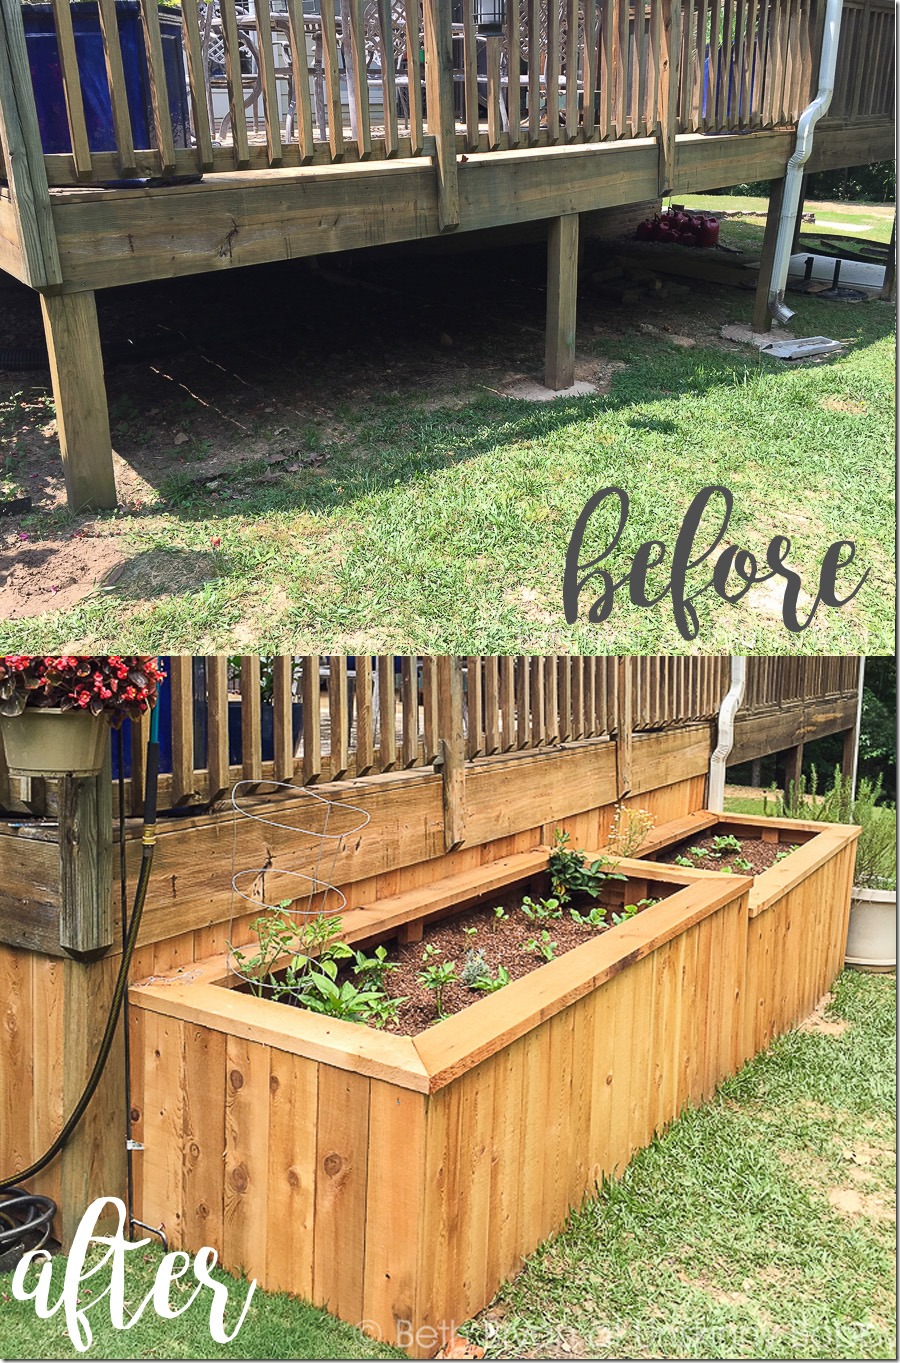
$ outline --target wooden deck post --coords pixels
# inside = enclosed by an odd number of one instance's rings
[[[438,214],[441,233],[459,226],[460,210],[454,103],[451,0],[423,0],[427,126],[435,141],[435,161],[438,185]]]
[[[58,799],[60,874],[60,946],[77,958],[91,959],[106,952],[113,942],[111,883],[112,867],[112,783],[110,751],[108,746],[102,772],[94,777],[64,776],[58,782]]]
[[[772,318],[768,308],[768,299],[771,286],[775,250],[783,198],[785,180],[782,178],[771,182],[765,231],[752,319],[752,329],[757,332],[766,332],[771,330]]]
[[[551,219],[548,238],[547,303],[545,364],[545,383],[548,388],[560,391],[571,387],[574,382],[578,259],[579,215],[575,213]]]
[[[72,511],[114,509],[117,503],[107,402],[95,298],[92,291],[70,294],[41,294],[41,303],[56,407],[60,446],[65,470],[68,504]]]
[[[804,744],[801,743],[789,749],[783,754],[784,766],[784,794],[786,802],[790,800],[792,788],[795,795],[799,793],[799,789],[802,771]]]

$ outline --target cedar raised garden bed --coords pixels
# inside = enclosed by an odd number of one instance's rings
[[[702,811],[652,830],[640,848],[639,857],[673,864],[676,856],[691,856],[689,848],[711,848],[715,838],[734,837],[742,843],[742,852],[722,848],[720,865],[733,864],[741,856],[752,864],[753,882],[749,899],[750,926],[747,953],[744,1056],[754,1055],[808,1014],[827,991],[841,968],[848,929],[852,877],[859,829],[853,826]],[[715,866],[714,859],[690,857],[699,868]]]
[[[651,896],[661,901],[414,1036],[388,1033],[242,993],[224,956],[132,989],[134,1135],[145,1144],[138,1167],[137,1217],[164,1226],[174,1246],[214,1245],[227,1266],[242,1268],[263,1286],[308,1298],[418,1356],[429,1356],[519,1268],[523,1257],[563,1224],[568,1213],[690,1103],[702,1102],[743,1060],[742,992],[747,949],[749,879],[622,859],[627,881],[609,884],[624,903]],[[517,883],[532,895],[548,849],[540,849],[344,915],[344,936],[367,946],[400,934],[410,941],[426,922],[460,912],[462,901],[496,904],[498,885]]]

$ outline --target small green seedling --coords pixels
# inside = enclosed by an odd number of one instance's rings
[[[533,937],[524,945],[523,950],[528,953],[542,956],[544,960],[548,962],[553,960],[558,949],[558,943],[552,939],[549,932],[544,928],[538,936]]]
[[[732,850],[740,853],[741,849],[741,842],[735,835],[718,835],[713,837],[712,842],[712,849],[718,852]]]
[[[455,963],[444,961],[439,964],[435,962],[425,967],[418,975],[419,982],[434,994],[436,1012],[439,1019],[446,1016],[443,1005],[445,992],[450,985],[458,982],[458,977],[456,973]]]
[[[506,986],[510,981],[510,976],[508,971],[503,965],[499,965],[496,977],[492,976],[489,970],[487,975],[482,977],[474,986],[475,989],[487,993],[494,992]]]
[[[694,862],[690,856],[679,855],[674,858],[674,864],[683,867],[693,868]]]
[[[387,949],[382,945],[377,945],[372,956],[368,956],[362,951],[356,951],[353,969],[354,975],[379,986],[383,986],[386,976],[397,968],[397,964],[389,961],[387,957]]]
[[[640,900],[635,904],[630,904],[625,906],[621,913],[612,913],[612,922],[616,925],[625,922],[637,915],[640,912],[657,904],[660,900],[656,899],[645,898]]]
[[[502,906],[495,906],[492,911],[493,915],[491,922],[492,931],[502,923],[508,921],[509,915],[506,909]]]
[[[607,910],[603,905],[596,904],[584,915],[575,909],[570,909],[570,916],[573,921],[580,926],[588,926],[596,928],[605,925]]]
[[[752,863],[743,857],[738,857],[734,859],[733,864],[734,869],[746,873],[752,871]]]
[[[521,907],[524,914],[530,922],[544,922],[559,919],[562,915],[562,902],[557,898],[543,899],[536,901],[527,896],[523,899]]]
[[[473,938],[477,935],[478,929],[476,925],[472,925],[463,928],[462,930],[467,937]]]

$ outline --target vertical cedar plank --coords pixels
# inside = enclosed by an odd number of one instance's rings
[[[183,803],[191,800],[195,797],[193,699],[193,655],[172,655],[170,665],[170,674],[167,683],[170,687],[172,726],[172,798],[174,803]]]
[[[182,1156],[184,1160],[183,1244],[194,1251],[205,1245],[220,1247],[223,1242],[225,1151],[225,1094],[227,1090],[226,1059],[226,1037],[223,1033],[185,1023],[184,1032],[183,1082],[183,1137]]]
[[[366,1240],[367,1167],[369,1135],[369,1078],[320,1064],[319,1069],[316,1128],[317,1141],[314,1237],[313,1300],[349,1322],[364,1319],[364,1259]]]
[[[355,686],[355,696],[357,721],[356,734],[356,767],[357,775],[363,775],[373,767],[375,758],[374,749],[373,680],[373,659],[371,655],[359,655],[356,659]]]
[[[249,1277],[263,1278],[266,1271],[266,1237],[264,1233],[269,1209],[269,1169],[270,1051],[268,1047],[229,1034],[226,1043],[225,1070],[225,1124],[224,1222],[223,1227],[224,1261],[230,1268],[242,1270]]]
[[[376,1323],[380,1338],[390,1344],[399,1343],[397,1325],[415,1320],[424,1205],[425,1137],[425,1096],[373,1078],[369,1086],[369,1126],[366,1210],[365,1258],[362,1319]],[[406,1171],[402,1180],[396,1177],[400,1167]]]
[[[349,763],[349,724],[347,659],[345,655],[331,655],[329,661],[329,704],[331,779],[338,779],[346,774]]]
[[[307,1058],[272,1049],[270,1053],[269,1189],[266,1226],[267,1254],[267,1290],[282,1291],[310,1300],[313,1294],[313,1258],[318,1090],[319,1065]]]
[[[321,721],[320,700],[319,655],[305,655],[302,676],[303,698],[303,750],[302,771],[304,784],[310,784],[316,781],[321,773]]]

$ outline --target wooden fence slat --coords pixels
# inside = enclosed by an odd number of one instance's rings
[[[379,717],[379,758],[381,769],[385,771],[394,766],[396,759],[395,692],[393,657],[379,656],[377,660],[379,691],[378,701]]]
[[[647,39],[645,13],[645,0],[636,0],[634,7],[632,46],[633,58],[631,127],[633,136],[645,136],[645,111],[647,80]]]
[[[274,737],[273,766],[273,776],[276,781],[292,781],[294,772],[293,723],[293,657],[281,655],[273,659],[273,733]]]
[[[572,736],[572,701],[571,660],[569,656],[564,655],[558,659],[558,683],[559,719],[558,734],[560,741],[565,742]]]
[[[346,773],[349,765],[349,719],[348,696],[348,674],[347,657],[343,655],[330,655],[329,662],[328,694],[330,731],[330,779],[338,779]]]
[[[242,775],[244,780],[259,781],[262,777],[261,669],[259,655],[246,655],[241,657],[241,715]]]
[[[362,775],[372,769],[375,763],[373,693],[373,657],[358,655],[356,659],[355,686],[356,726],[356,767],[357,775]]]
[[[172,125],[164,63],[158,4],[158,0],[140,0],[140,6],[146,53],[149,91],[154,127],[163,175],[170,175],[175,169],[175,152]]]
[[[256,14],[259,62],[259,72],[262,88],[268,161],[271,166],[280,166],[282,162],[282,148],[277,85],[274,63],[271,22],[268,0],[264,3],[256,5]]]
[[[544,661],[542,657],[531,657],[531,747],[538,748],[546,742],[545,697],[545,684]]]
[[[202,172],[212,170],[214,164],[204,66],[203,61],[197,0],[182,0],[182,27],[191,102],[193,131],[196,144],[197,167]],[[58,4],[66,0],[57,0]]]
[[[90,179],[92,167],[74,35],[70,0],[52,0],[53,15],[71,142],[73,160],[77,179]]]
[[[220,8],[230,115],[234,164],[236,169],[245,169],[249,164],[249,144],[244,104],[244,94],[240,55],[240,46],[236,15],[235,0],[220,0]]]
[[[302,778],[304,784],[312,784],[320,777],[322,768],[321,761],[321,728],[319,655],[307,655],[304,659],[302,673],[302,695],[303,707],[302,722],[303,742],[302,765]]]
[[[544,690],[544,705],[546,741],[551,744],[557,743],[559,736],[558,655],[549,655],[543,660],[545,681]]]

